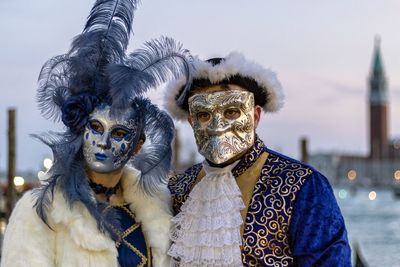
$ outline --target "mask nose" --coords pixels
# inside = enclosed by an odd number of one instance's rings
[[[207,128],[207,131],[209,135],[221,135],[228,131],[230,129],[230,125],[223,119],[223,116],[217,113],[215,114],[214,114],[211,122]]]
[[[106,132],[105,134],[104,132],[97,144],[97,146],[103,149],[109,149],[111,147],[110,134]]]

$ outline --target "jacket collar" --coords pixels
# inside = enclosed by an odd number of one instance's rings
[[[254,164],[260,156],[266,149],[266,148],[262,140],[256,135],[255,142],[253,146],[240,158],[239,163],[233,168],[232,173],[235,177],[239,176]]]

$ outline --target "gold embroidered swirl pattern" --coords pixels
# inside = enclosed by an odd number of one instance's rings
[[[265,147],[264,143],[259,139],[257,135],[256,134],[256,139],[254,145],[250,151],[243,156],[237,166],[236,165],[232,171],[232,172],[235,177],[238,177],[250,167],[252,166],[252,165],[259,157],[264,151]]]
[[[299,163],[281,157],[273,153],[271,153],[261,172],[261,176],[256,184],[246,218],[245,229],[243,237],[242,255],[244,266],[266,266],[281,267],[293,265],[293,260],[288,241],[288,234],[292,211],[296,194],[300,189],[305,180],[312,172],[309,168]]]

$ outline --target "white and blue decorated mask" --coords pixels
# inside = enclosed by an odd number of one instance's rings
[[[116,118],[110,116],[110,106],[103,106],[95,109],[91,114],[85,128],[84,135],[83,153],[87,166],[93,171],[101,173],[108,173],[121,168],[125,165],[134,153],[139,137],[139,121],[131,117],[132,110],[127,110],[123,115]]]

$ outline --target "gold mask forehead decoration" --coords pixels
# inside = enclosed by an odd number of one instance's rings
[[[192,96],[188,99],[189,105],[193,108],[197,106],[209,106],[211,107],[217,105],[227,105],[231,104],[238,105],[243,104],[253,98],[253,105],[254,101],[253,93],[247,91],[237,90],[228,90],[226,91],[218,91],[210,92],[198,93]]]
[[[232,159],[241,154],[248,149],[254,144],[255,129],[254,118],[254,96],[252,92],[237,90],[230,90],[226,91],[220,91],[209,93],[198,93],[189,98],[189,110],[192,117],[192,125],[199,152],[208,160],[216,164],[221,164],[227,162]]]

